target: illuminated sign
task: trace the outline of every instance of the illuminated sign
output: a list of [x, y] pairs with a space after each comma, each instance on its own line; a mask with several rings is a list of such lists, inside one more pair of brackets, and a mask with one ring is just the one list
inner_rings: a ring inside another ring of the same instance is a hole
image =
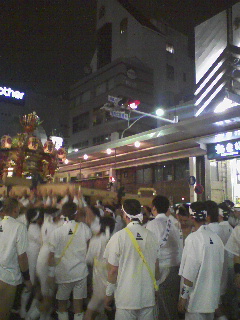
[[228, 158], [239, 157], [240, 155], [240, 139], [236, 140], [234, 140], [221, 142], [207, 145], [207, 153], [208, 159], [224, 159]]
[[18, 100], [22, 100], [25, 94], [25, 93], [19, 91], [15, 91], [10, 88], [4, 87], [0, 87], [0, 96], [3, 96], [16, 99]]
[[51, 136], [50, 138], [54, 144], [56, 149], [57, 149], [57, 150], [61, 148], [59, 147], [62, 147], [63, 142], [63, 138], [61, 137], [55, 136]]

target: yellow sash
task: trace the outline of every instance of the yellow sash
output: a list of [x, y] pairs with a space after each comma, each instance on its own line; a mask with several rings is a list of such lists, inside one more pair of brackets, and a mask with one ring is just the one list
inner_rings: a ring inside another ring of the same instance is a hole
[[155, 291], [158, 291], [158, 285], [157, 285], [155, 277], [148, 263], [147, 262], [145, 257], [142, 252], [140, 247], [137, 242], [137, 241], [134, 236], [130, 229], [126, 227], [125, 229], [129, 236], [136, 250], [139, 254], [149, 273], [154, 285]]
[[61, 261], [67, 250], [71, 244], [76, 233], [78, 229], [79, 225], [79, 223], [76, 223], [73, 233], [70, 238], [65, 247], [63, 250], [61, 255], [56, 263], [57, 266]]

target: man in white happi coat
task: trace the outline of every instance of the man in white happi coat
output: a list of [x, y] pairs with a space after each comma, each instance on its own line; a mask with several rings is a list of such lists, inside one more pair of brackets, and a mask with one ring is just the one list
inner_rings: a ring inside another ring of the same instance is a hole
[[203, 202], [196, 202], [191, 204], [190, 209], [191, 216], [192, 214], [194, 226], [196, 231], [190, 234], [186, 239], [181, 262], [179, 274], [183, 279], [183, 283], [178, 308], [180, 313], [186, 312], [185, 316], [185, 320], [210, 320], [214, 319], [214, 313], [218, 306], [220, 295], [220, 288], [222, 273], [224, 258], [224, 247], [222, 242], [218, 235], [215, 233], [205, 224], [207, 215], [206, 206]]
[[108, 262], [108, 278], [105, 301], [105, 306], [107, 310], [111, 310], [114, 298], [115, 298], [116, 310], [115, 320], [131, 320], [135, 319], [142, 320], [153, 320], [153, 315], [155, 303], [155, 290], [157, 290], [155, 275], [158, 277], [156, 268], [158, 268], [158, 243], [153, 233], [143, 227], [140, 223], [143, 217], [141, 211], [141, 206], [138, 200], [132, 199], [126, 199], [123, 204], [123, 214], [127, 227], [114, 234], [107, 244], [104, 256]]
[[13, 198], [9, 198], [4, 201], [3, 209], [4, 217], [0, 224], [0, 320], [8, 320], [10, 311], [13, 304], [17, 286], [24, 281], [25, 284], [28, 290], [31, 289], [31, 284], [28, 264], [28, 260], [26, 252], [28, 243], [26, 226], [16, 220], [19, 213], [19, 202]]
[[152, 200], [152, 212], [155, 217], [155, 219], [148, 222], [146, 228], [154, 233], [158, 241], [159, 255], [160, 284], [158, 294], [159, 319], [164, 320], [169, 319], [174, 320], [178, 319], [177, 305], [178, 303], [180, 283], [180, 278], [178, 274], [180, 262], [180, 257], [182, 249], [182, 238], [180, 230], [169, 215], [169, 208], [170, 204], [168, 199], [164, 196], [158, 195]]

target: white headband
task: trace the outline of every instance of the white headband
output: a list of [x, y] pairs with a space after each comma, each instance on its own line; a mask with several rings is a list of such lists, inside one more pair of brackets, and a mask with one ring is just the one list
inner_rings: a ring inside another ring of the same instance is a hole
[[122, 210], [130, 220], [135, 219], [139, 219], [142, 224], [143, 219], [143, 215], [144, 214], [140, 213], [137, 215], [131, 215], [126, 212], [123, 207], [122, 205]]
[[37, 211], [37, 213], [35, 217], [33, 218], [32, 218], [30, 222], [36, 222], [39, 217], [40, 213], [40, 211]]

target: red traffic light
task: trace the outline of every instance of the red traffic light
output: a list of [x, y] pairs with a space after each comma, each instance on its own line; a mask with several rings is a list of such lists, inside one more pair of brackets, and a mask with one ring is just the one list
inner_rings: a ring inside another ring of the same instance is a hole
[[137, 109], [137, 108], [140, 103], [140, 101], [138, 100], [128, 100], [128, 105], [129, 109]]

